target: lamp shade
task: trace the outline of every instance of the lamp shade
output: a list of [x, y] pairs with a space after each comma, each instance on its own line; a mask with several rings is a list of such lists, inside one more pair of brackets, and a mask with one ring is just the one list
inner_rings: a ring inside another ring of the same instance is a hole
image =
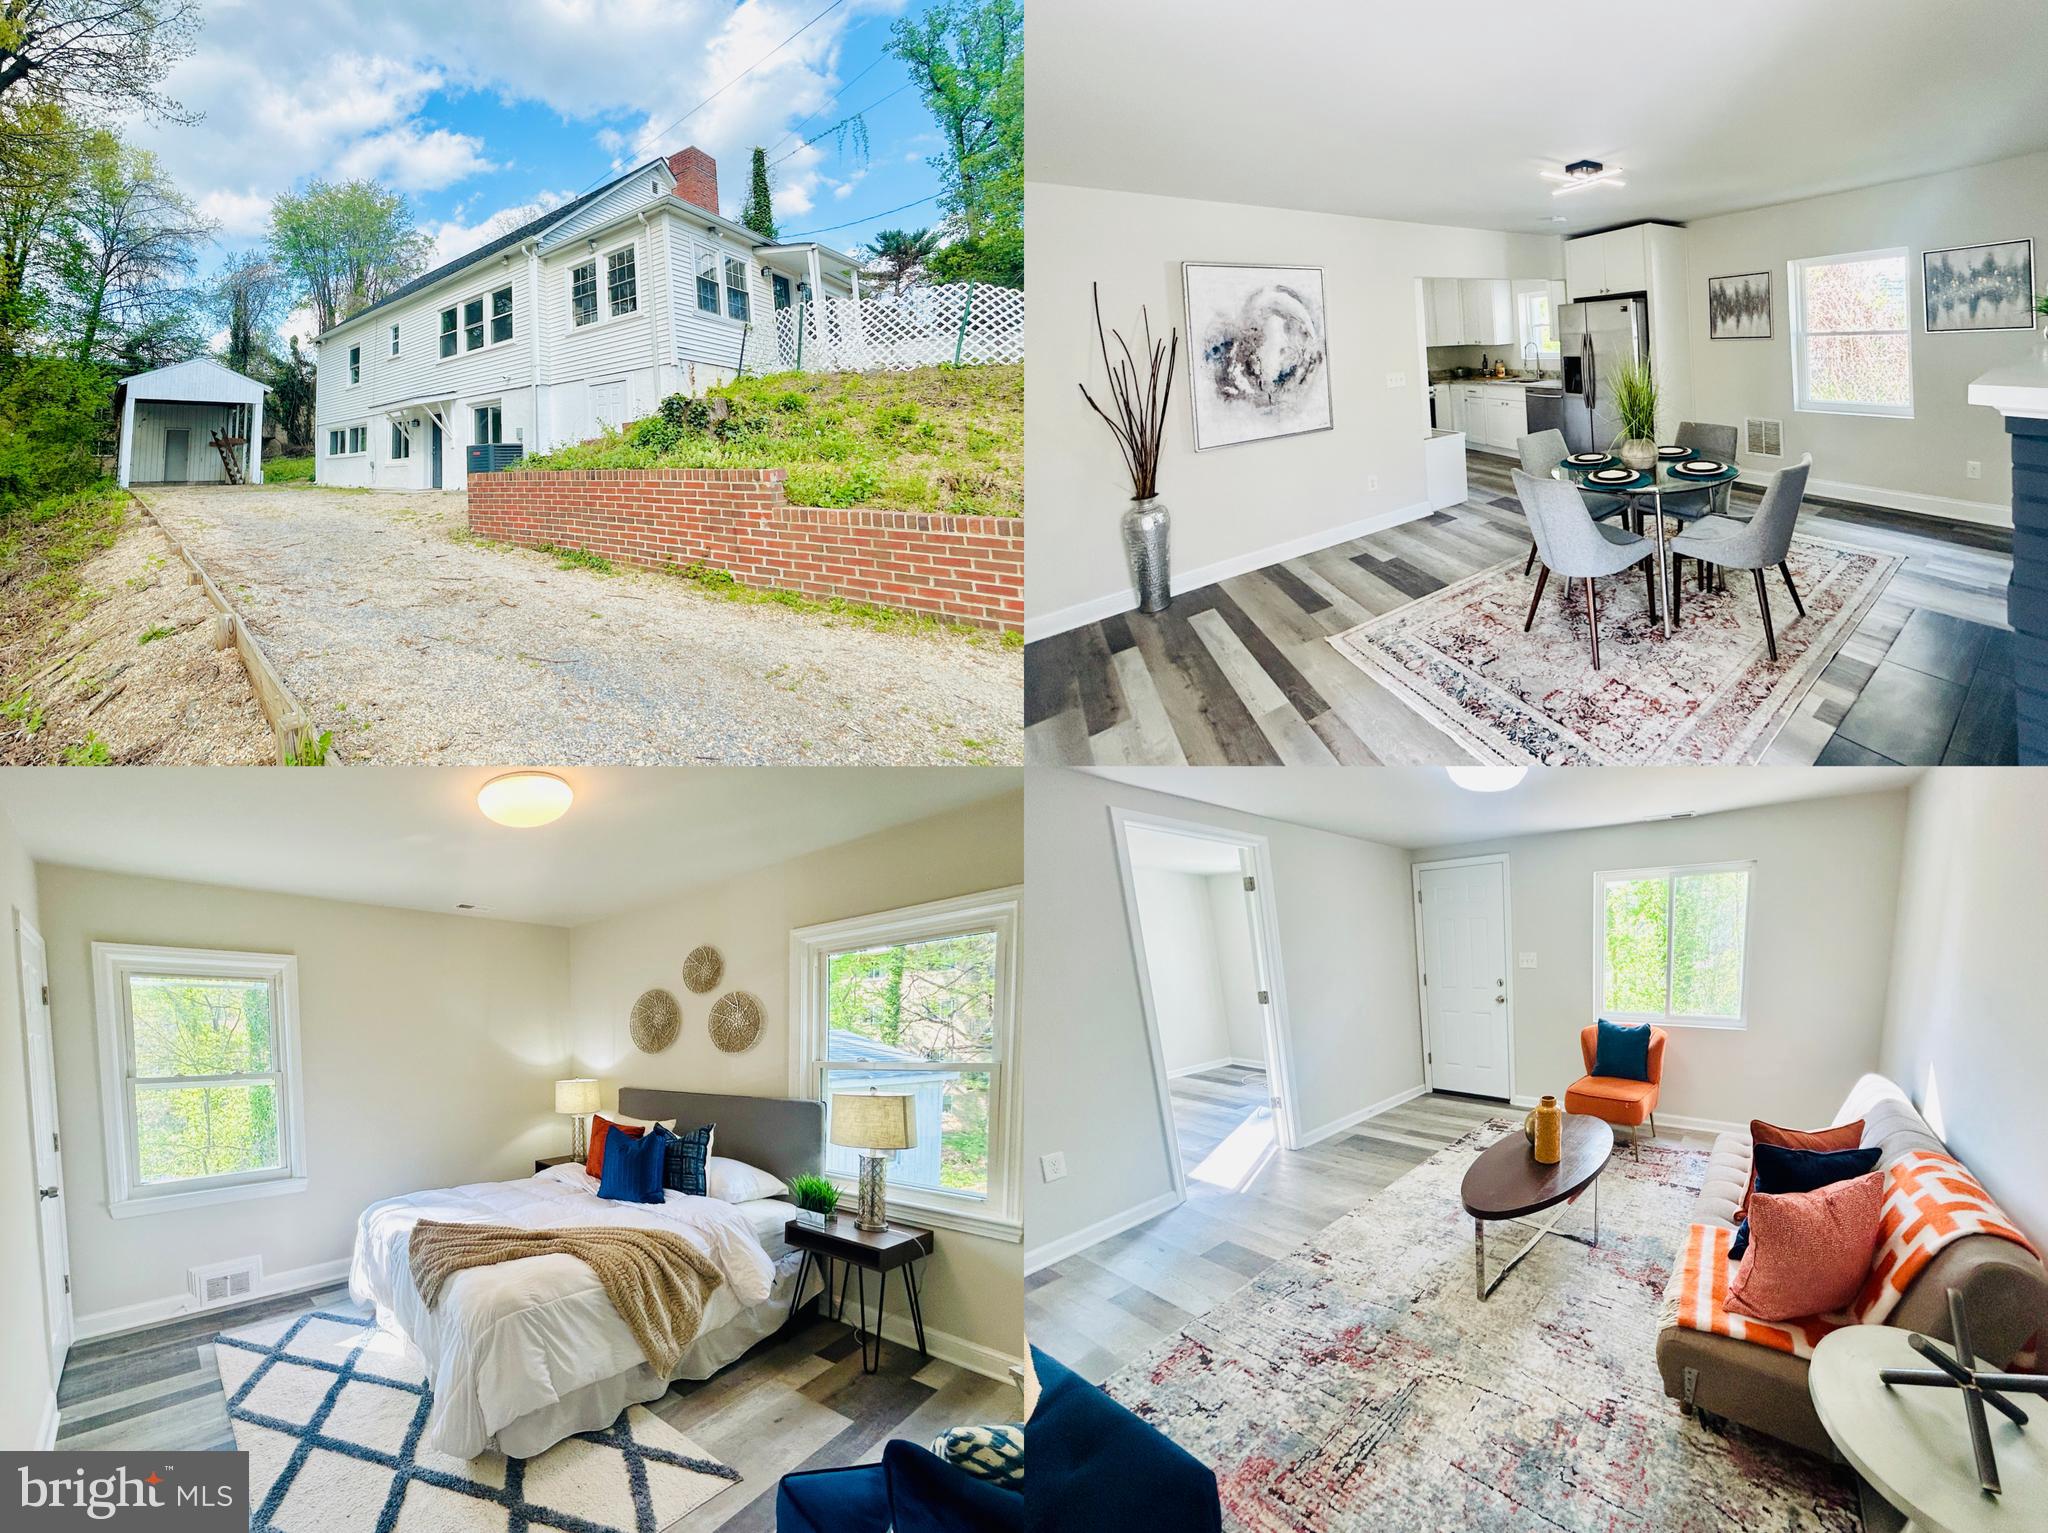
[[578, 1079], [559, 1080], [555, 1084], [555, 1109], [558, 1113], [573, 1115], [592, 1115], [598, 1110], [599, 1102], [598, 1083], [593, 1079]]
[[840, 1147], [871, 1150], [899, 1150], [916, 1147], [916, 1136], [911, 1096], [861, 1093], [836, 1093], [832, 1096], [830, 1141]]

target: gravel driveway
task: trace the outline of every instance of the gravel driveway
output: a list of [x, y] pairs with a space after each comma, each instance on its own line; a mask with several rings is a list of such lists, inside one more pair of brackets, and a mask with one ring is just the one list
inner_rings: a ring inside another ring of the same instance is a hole
[[1021, 650], [958, 632], [879, 631], [852, 619], [742, 603], [707, 593], [674, 576], [558, 567], [553, 555], [468, 541], [461, 493], [389, 493], [297, 486], [215, 486], [143, 491], [166, 531], [189, 546], [244, 614], [288, 684], [348, 761], [392, 764], [1005, 763], [1021, 761]]

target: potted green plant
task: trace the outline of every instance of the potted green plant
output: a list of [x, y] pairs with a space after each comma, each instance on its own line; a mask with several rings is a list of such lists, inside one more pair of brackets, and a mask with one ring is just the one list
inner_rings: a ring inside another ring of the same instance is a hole
[[789, 1196], [796, 1204], [804, 1222], [822, 1227], [834, 1220], [841, 1190], [825, 1176], [814, 1173], [804, 1173], [788, 1179]]
[[1631, 363], [1622, 367], [1609, 382], [1608, 389], [1613, 409], [1623, 429], [1614, 448], [1623, 463], [1639, 472], [1651, 470], [1657, 461], [1656, 427], [1658, 402], [1658, 387], [1648, 363]]

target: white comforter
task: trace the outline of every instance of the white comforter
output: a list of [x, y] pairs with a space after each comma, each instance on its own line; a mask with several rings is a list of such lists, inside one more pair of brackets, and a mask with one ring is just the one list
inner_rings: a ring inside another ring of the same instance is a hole
[[596, 1197], [597, 1180], [577, 1166], [555, 1166], [523, 1180], [431, 1190], [374, 1203], [360, 1216], [351, 1271], [351, 1296], [377, 1307], [380, 1323], [409, 1340], [423, 1355], [435, 1399], [423, 1437], [427, 1446], [466, 1459], [483, 1451], [502, 1428], [594, 1382], [648, 1366], [640, 1348], [587, 1263], [565, 1254], [534, 1257], [459, 1272], [449, 1281], [433, 1311], [423, 1306], [409, 1270], [408, 1247], [411, 1229], [420, 1219], [542, 1228], [603, 1225], [640, 1227], [676, 1233], [711, 1260], [725, 1279], [705, 1308], [704, 1331], [767, 1299], [775, 1268], [745, 1216], [734, 1204], [669, 1191], [662, 1205], [624, 1203]]

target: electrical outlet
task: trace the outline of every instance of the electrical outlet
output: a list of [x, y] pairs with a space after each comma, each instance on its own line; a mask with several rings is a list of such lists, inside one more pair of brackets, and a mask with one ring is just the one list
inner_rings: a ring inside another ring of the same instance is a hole
[[1533, 952], [1524, 952], [1519, 955], [1519, 967], [1526, 969], [1533, 969], [1537, 967], [1537, 955]]
[[1367, 475], [1366, 486], [1368, 492], [1378, 491], [1379, 486], [1379, 481], [1377, 475]]
[[1405, 373], [1391, 372], [1386, 375], [1386, 384], [1389, 389], [1400, 389], [1405, 388]]
[[1068, 1174], [1064, 1152], [1050, 1152], [1040, 1156], [1042, 1177], [1046, 1183], [1052, 1183], [1064, 1178]]
[[1966, 465], [1966, 478], [1979, 481], [1982, 477], [1982, 462], [1977, 460], [1967, 460]]

